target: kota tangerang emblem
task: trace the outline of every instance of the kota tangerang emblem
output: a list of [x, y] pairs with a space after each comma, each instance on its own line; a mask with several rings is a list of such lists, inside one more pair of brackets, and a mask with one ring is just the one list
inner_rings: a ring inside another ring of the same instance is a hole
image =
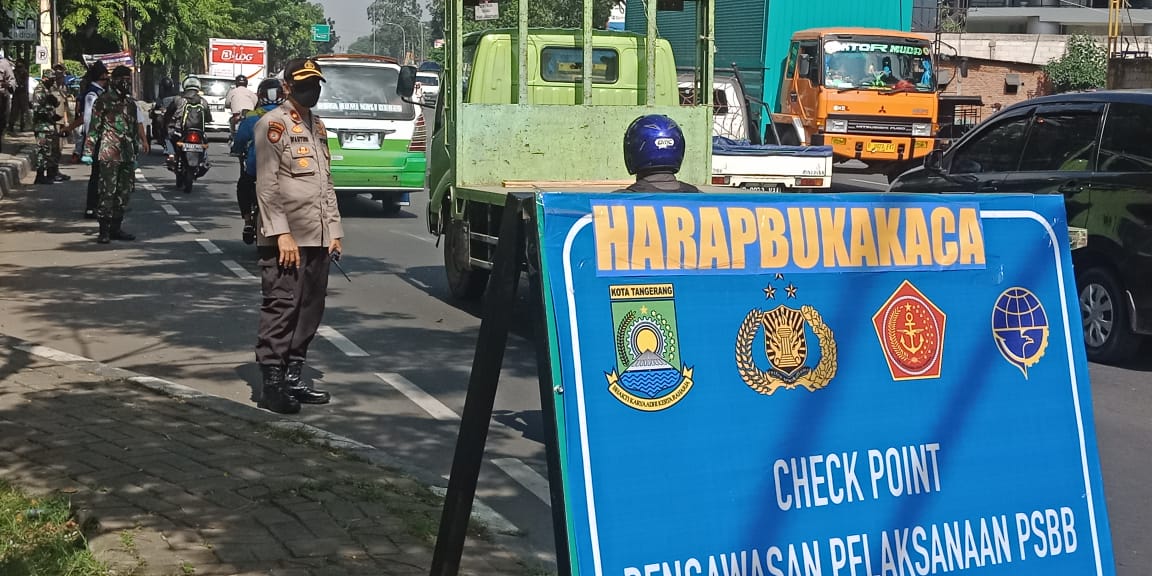
[[[737, 334], [735, 355], [737, 368], [741, 378], [749, 387], [761, 394], [770, 395], [781, 388], [790, 389], [801, 387], [814, 391], [826, 387], [837, 372], [837, 348], [833, 332], [824, 322], [819, 312], [811, 305], [790, 306], [785, 303], [767, 310], [753, 309], [747, 314]], [[789, 282], [779, 296], [785, 301], [798, 299], [798, 288]], [[766, 300], [776, 300], [778, 287], [770, 284], [764, 290]], [[783, 282], [783, 274], [776, 274], [775, 281]]]
[[611, 309], [615, 336], [616, 368], [606, 374], [610, 393], [627, 406], [642, 411], [657, 411], [667, 409], [681, 401], [693, 386], [692, 368], [684, 365], [681, 358], [674, 300], [674, 289], [672, 283], [651, 285], [616, 285], [610, 287]]
[[1004, 291], [997, 299], [992, 316], [992, 330], [998, 348], [1002, 356], [1011, 364], [1021, 370], [1027, 380], [1028, 369], [1035, 365], [1043, 356], [1047, 348], [1050, 330], [1045, 310], [1036, 295], [1029, 290], [1019, 287], [1013, 287]]
[[906, 380], [940, 378], [946, 321], [945, 313], [906, 279], [873, 316], [873, 324], [893, 379], [897, 381]]

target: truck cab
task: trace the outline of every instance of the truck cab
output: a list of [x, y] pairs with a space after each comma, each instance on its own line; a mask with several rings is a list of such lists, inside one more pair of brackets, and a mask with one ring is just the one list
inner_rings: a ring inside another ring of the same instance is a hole
[[931, 41], [921, 35], [893, 30], [858, 28], [824, 28], [801, 31], [793, 35], [784, 69], [780, 93], [780, 114], [773, 114], [774, 123], [800, 123], [810, 144], [832, 146], [837, 161], [858, 160], [868, 165], [873, 172], [883, 173], [893, 178], [909, 168], [922, 164], [922, 159], [937, 146], [938, 119], [937, 86]]

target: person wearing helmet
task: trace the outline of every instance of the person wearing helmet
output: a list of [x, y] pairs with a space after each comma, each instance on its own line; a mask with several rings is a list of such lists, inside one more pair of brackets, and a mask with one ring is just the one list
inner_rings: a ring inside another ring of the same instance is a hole
[[185, 129], [194, 128], [203, 131], [206, 124], [212, 121], [211, 111], [201, 95], [202, 86], [200, 79], [194, 76], [187, 76], [182, 84], [183, 92], [171, 102], [165, 112], [163, 123], [166, 127], [169, 137], [165, 145], [167, 160], [170, 164], [174, 162], [174, 143], [179, 140]]
[[681, 129], [675, 121], [665, 115], [645, 115], [633, 121], [626, 131], [623, 146], [625, 164], [629, 174], [636, 175], [637, 181], [622, 191], [639, 192], [700, 192], [698, 188], [692, 185], [678, 180], [675, 175], [679, 172], [685, 153], [685, 138]]
[[232, 154], [241, 158], [242, 171], [237, 184], [237, 199], [244, 222], [242, 238], [246, 244], [254, 244], [256, 237], [255, 225], [256, 209], [256, 158], [254, 134], [256, 124], [265, 113], [276, 108], [284, 102], [285, 96], [279, 79], [267, 78], [260, 82], [257, 89], [257, 101], [255, 107], [247, 113], [237, 126], [231, 149]]
[[228, 92], [225, 97], [225, 106], [229, 111], [231, 115], [230, 120], [230, 127], [233, 133], [235, 133], [237, 123], [240, 122], [244, 114], [256, 108], [258, 99], [257, 94], [253, 93], [248, 87], [248, 79], [246, 75], [241, 74], [236, 76], [234, 85]]

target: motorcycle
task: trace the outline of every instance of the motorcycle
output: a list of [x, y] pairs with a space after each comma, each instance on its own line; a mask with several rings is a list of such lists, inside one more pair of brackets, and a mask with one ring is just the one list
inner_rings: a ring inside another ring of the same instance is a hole
[[205, 175], [210, 167], [207, 157], [208, 144], [203, 130], [186, 130], [183, 134], [174, 133], [176, 151], [175, 156], [175, 161], [167, 166], [169, 170], [175, 173], [177, 188], [181, 188], [186, 194], [191, 192], [195, 180]]

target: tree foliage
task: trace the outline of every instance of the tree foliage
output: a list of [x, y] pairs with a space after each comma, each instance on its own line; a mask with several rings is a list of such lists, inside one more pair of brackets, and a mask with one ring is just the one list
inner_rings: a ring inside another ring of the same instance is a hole
[[1043, 69], [1056, 92], [1063, 92], [1095, 89], [1105, 87], [1107, 80], [1107, 53], [1090, 35], [1075, 34], [1068, 37], [1064, 54], [1059, 58], [1053, 60]]
[[124, 39], [141, 62], [167, 65], [196, 70], [202, 67], [209, 38], [217, 37], [268, 40], [270, 63], [274, 68], [290, 58], [315, 53], [318, 47], [311, 41], [311, 24], [333, 22], [325, 18], [322, 6], [305, 0], [59, 0], [58, 12], [62, 15], [61, 30], [81, 39], [98, 36], [122, 46]]

